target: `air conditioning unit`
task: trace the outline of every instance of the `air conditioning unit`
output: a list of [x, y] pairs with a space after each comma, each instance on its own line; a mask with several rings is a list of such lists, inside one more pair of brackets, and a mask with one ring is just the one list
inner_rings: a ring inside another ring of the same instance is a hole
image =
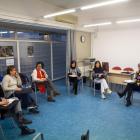
[[78, 22], [78, 17], [73, 15], [67, 14], [62, 14], [64, 15], [60, 15], [56, 16], [56, 21], [68, 23], [73, 24], [77, 24]]

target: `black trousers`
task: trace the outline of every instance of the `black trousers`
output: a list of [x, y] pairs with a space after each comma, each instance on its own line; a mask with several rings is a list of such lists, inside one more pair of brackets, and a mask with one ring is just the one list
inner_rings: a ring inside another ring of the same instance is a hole
[[129, 100], [132, 94], [132, 91], [135, 90], [140, 90], [140, 86], [137, 86], [137, 83], [133, 83], [133, 84], [128, 83], [123, 93], [124, 93], [124, 96], [128, 91], [128, 95], [127, 97]]
[[70, 82], [73, 82], [73, 91], [74, 89], [77, 93], [78, 81], [77, 77], [69, 77]]

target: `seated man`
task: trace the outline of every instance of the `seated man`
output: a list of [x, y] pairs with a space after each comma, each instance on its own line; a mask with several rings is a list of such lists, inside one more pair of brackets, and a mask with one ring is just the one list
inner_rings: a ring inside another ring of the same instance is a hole
[[59, 95], [62, 93], [58, 92], [57, 91], [54, 87], [53, 83], [52, 83], [51, 79], [48, 79], [48, 76], [43, 68], [44, 68], [44, 63], [42, 62], [37, 62], [36, 67], [36, 68], [31, 75], [32, 77], [32, 81], [34, 81], [38, 82], [37, 85], [37, 86], [42, 94], [44, 93], [45, 95], [46, 89], [44, 88], [47, 88], [47, 100], [52, 102], [56, 102], [55, 101], [52, 97], [51, 93], [51, 89], [53, 92], [53, 96], [56, 97], [54, 96]]
[[[13, 117], [13, 118], [15, 122], [21, 130], [21, 135], [31, 134], [35, 132], [35, 131], [34, 129], [30, 129], [26, 126], [24, 125], [27, 124], [31, 124], [32, 122], [32, 121], [27, 119], [24, 115], [22, 111], [20, 103], [18, 99], [19, 98], [14, 97], [10, 99], [12, 99], [18, 100], [18, 101], [14, 106], [9, 109], [0, 109], [0, 119], [3, 119], [9, 117]], [[9, 101], [9, 99], [7, 99], [1, 98], [0, 101], [0, 106], [4, 105], [8, 105]]]

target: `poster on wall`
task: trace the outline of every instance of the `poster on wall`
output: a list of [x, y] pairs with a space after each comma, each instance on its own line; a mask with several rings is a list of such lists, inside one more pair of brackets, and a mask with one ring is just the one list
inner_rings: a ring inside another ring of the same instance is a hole
[[5, 46], [6, 54], [6, 58], [14, 58], [14, 55], [13, 46]]
[[5, 59], [6, 54], [5, 51], [5, 46], [0, 46], [0, 59]]
[[13, 66], [14, 64], [14, 59], [6, 59], [6, 66]]
[[34, 57], [34, 51], [33, 46], [29, 46], [27, 47], [28, 51], [28, 57]]

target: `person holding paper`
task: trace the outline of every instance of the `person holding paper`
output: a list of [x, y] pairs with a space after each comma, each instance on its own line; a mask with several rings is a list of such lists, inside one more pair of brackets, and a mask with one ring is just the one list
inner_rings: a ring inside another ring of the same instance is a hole
[[7, 75], [3, 78], [2, 83], [2, 87], [4, 92], [5, 98], [10, 98], [15, 96], [16, 97], [20, 100], [22, 100], [22, 105], [28, 109], [29, 109], [29, 114], [37, 114], [40, 112], [35, 109], [36, 107], [31, 101], [29, 93], [16, 93], [16, 91], [21, 91], [22, 89], [23, 88], [18, 88], [18, 86], [21, 86], [22, 82], [21, 84], [21, 79], [19, 75], [16, 71], [15, 67], [13, 66], [8, 66], [7, 69]]
[[36, 63], [36, 70], [35, 68], [32, 74], [31, 73], [33, 83], [34, 81], [37, 82], [37, 86], [42, 94], [45, 94], [46, 92], [46, 87], [47, 89], [47, 100], [51, 102], [55, 102], [56, 101], [52, 98], [51, 91], [52, 89], [53, 93], [54, 98], [56, 95], [60, 95], [61, 93], [56, 90], [51, 79], [49, 79], [47, 74], [43, 68], [44, 68], [44, 63], [40, 61]]
[[94, 68], [93, 69], [92, 75], [93, 81], [95, 78], [95, 82], [100, 83], [101, 83], [101, 95], [102, 99], [105, 99], [106, 98], [104, 94], [104, 93], [107, 88], [107, 93], [110, 94], [113, 92], [110, 90], [106, 81], [105, 78], [107, 75], [106, 71], [101, 67], [101, 65], [100, 61], [96, 61], [95, 64]]
[[122, 93], [118, 92], [117, 92], [119, 97], [122, 98], [125, 94], [126, 96], [127, 91], [128, 93], [126, 100], [127, 100], [126, 106], [130, 106], [132, 104], [130, 100], [132, 93], [133, 90], [139, 90], [140, 92], [140, 62], [138, 65], [138, 70], [135, 75], [135, 80], [134, 78], [135, 82], [129, 83], [127, 85], [125, 89]]
[[0, 119], [4, 119], [8, 117], [13, 117], [13, 118], [15, 122], [21, 130], [21, 134], [23, 135], [35, 133], [35, 130], [34, 129], [30, 129], [26, 126], [24, 125], [27, 124], [31, 124], [32, 122], [32, 121], [27, 119], [24, 115], [21, 108], [20, 101], [19, 102], [18, 98], [14, 97], [9, 99], [0, 98], [0, 106], [5, 106], [9, 104], [9, 100], [16, 100], [18, 101], [14, 106], [9, 109], [0, 109]]
[[76, 62], [74, 59], [71, 63], [71, 65], [68, 69], [67, 72], [69, 76], [69, 79], [72, 83], [73, 81], [73, 91], [75, 94], [76, 96], [77, 94], [77, 90], [79, 77], [80, 77], [82, 73], [81, 73], [80, 69], [76, 67]]

